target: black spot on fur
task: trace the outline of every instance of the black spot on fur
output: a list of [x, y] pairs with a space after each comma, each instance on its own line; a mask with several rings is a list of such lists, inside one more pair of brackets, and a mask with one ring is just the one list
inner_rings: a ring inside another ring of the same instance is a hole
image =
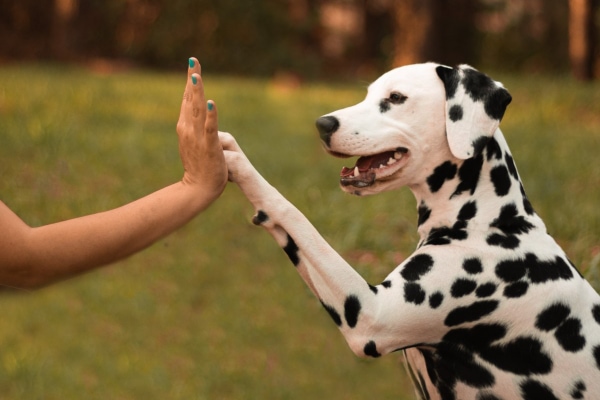
[[364, 350], [365, 355], [376, 358], [381, 356], [381, 354], [377, 351], [376, 344], [374, 341], [369, 341], [364, 347], [363, 352]]
[[[511, 298], [522, 297], [527, 291], [530, 284], [537, 284], [562, 279], [567, 280], [573, 278], [573, 272], [569, 265], [561, 258], [557, 256], [554, 260], [546, 261], [541, 261], [533, 253], [527, 253], [523, 258], [504, 260], [497, 264], [495, 271], [498, 277], [508, 284], [504, 290], [504, 296]], [[547, 315], [552, 315], [557, 318], [562, 316], [560, 306], [555, 306], [556, 310], [553, 309], [546, 314], [543, 312], [539, 315], [541, 327], [545, 326], [545, 321], [551, 318]]]
[[405, 280], [413, 282], [418, 280], [424, 275], [430, 271], [433, 266], [434, 262], [433, 258], [427, 254], [419, 254], [409, 259], [405, 265], [400, 273]]
[[479, 324], [469, 328], [459, 328], [451, 330], [444, 336], [443, 340], [465, 348], [469, 351], [475, 353], [498, 368], [518, 375], [547, 374], [552, 370], [552, 361], [548, 355], [542, 351], [542, 342], [532, 337], [520, 336], [508, 342], [500, 344], [493, 344], [505, 336], [507, 331], [505, 326], [498, 324]]
[[[424, 245], [447, 245], [451, 243], [451, 240], [445, 235], [439, 231], [439, 228], [436, 228], [430, 232], [430, 234], [426, 240], [423, 244]], [[448, 230], [451, 228], [444, 228]]]
[[368, 284], [370, 290], [375, 294], [379, 293], [378, 292], [378, 288], [377, 287], [370, 284]]
[[512, 157], [510, 154], [506, 153], [505, 156], [505, 161], [508, 169], [511, 175], [514, 179], [519, 180], [518, 172], [517, 171], [516, 166]]
[[483, 155], [480, 154], [476, 156], [465, 160], [458, 170], [459, 183], [455, 191], [452, 196], [457, 196], [468, 190], [471, 195], [474, 194], [478, 184], [483, 163]]
[[517, 281], [524, 278], [527, 273], [527, 267], [526, 263], [524, 259], [516, 259], [512, 260], [508, 260], [502, 261], [497, 264], [495, 271], [496, 275], [505, 282], [509, 283]]
[[267, 221], [269, 219], [268, 216], [264, 211], [260, 210], [259, 210], [255, 216], [253, 217], [252, 221], [254, 225], [260, 225]]
[[487, 155], [487, 159], [489, 162], [493, 158], [497, 159], [499, 160], [502, 156], [502, 151], [500, 146], [496, 139], [492, 136], [487, 143], [486, 148]]
[[592, 353], [593, 351], [594, 360], [595, 358], [597, 368], [600, 369], [600, 345], [598, 345], [594, 347]]
[[542, 399], [547, 400], [559, 400], [553, 393], [551, 389], [546, 385], [533, 379], [529, 379], [520, 384], [522, 396], [524, 400], [538, 400]]
[[462, 346], [458, 346], [451, 342], [443, 341], [436, 346], [436, 352], [420, 349], [426, 364], [428, 374], [432, 382], [436, 387], [440, 394], [442, 399], [456, 399], [456, 394], [454, 389], [458, 381], [463, 382], [469, 386], [477, 388], [484, 388], [492, 386], [495, 382], [494, 377], [488, 369], [484, 367], [476, 361], [472, 353], [468, 351]]
[[488, 282], [477, 287], [476, 292], [475, 292], [477, 297], [479, 298], [483, 298], [488, 297], [494, 294], [497, 288], [497, 284], [490, 282]]
[[475, 216], [477, 212], [477, 207], [475, 202], [471, 201], [469, 201], [462, 206], [459, 212], [457, 219], [461, 221], [467, 221], [475, 217]]
[[390, 288], [392, 286], [392, 282], [388, 280], [381, 282], [381, 285], [386, 288]]
[[420, 349], [426, 368], [429, 378], [440, 394], [442, 399], [447, 400], [455, 400], [456, 396], [454, 389], [457, 380], [452, 368], [448, 368], [448, 364], [450, 360], [446, 360], [442, 358], [439, 352], [433, 352], [429, 350]]
[[515, 249], [520, 245], [520, 240], [516, 236], [512, 235], [503, 235], [495, 233], [490, 235], [486, 238], [486, 242], [490, 245], [494, 246], [498, 246], [507, 249]]
[[447, 342], [442, 342], [438, 347], [438, 352], [446, 364], [445, 367], [453, 367], [454, 371], [452, 371], [454, 379], [450, 379], [442, 374], [442, 378], [447, 382], [455, 379], [475, 388], [484, 388], [492, 386], [495, 382], [493, 374], [486, 368], [477, 362], [475, 360], [472, 353], [459, 346], [456, 346]]
[[518, 297], [523, 295], [526, 291], [528, 284], [525, 279], [534, 284], [544, 283], [548, 281], [553, 281], [561, 279], [568, 280], [574, 276], [571, 267], [561, 258], [557, 256], [554, 260], [544, 261], [539, 260], [533, 253], [527, 253], [524, 258], [515, 259], [502, 261], [497, 264], [495, 271], [497, 276], [505, 282], [512, 284], [505, 288], [505, 296], [510, 297]]
[[417, 283], [411, 282], [407, 282], [404, 286], [404, 297], [405, 301], [409, 303], [413, 303], [417, 305], [421, 304], [425, 300], [426, 294], [422, 287]]
[[457, 221], [453, 227], [443, 227], [435, 228], [431, 229], [427, 238], [424, 244], [427, 245], [445, 245], [450, 244], [452, 240], [463, 240], [467, 239], [468, 235], [465, 229], [467, 224], [462, 221]]
[[462, 106], [458, 105], [453, 105], [450, 109], [448, 113], [448, 117], [449, 117], [451, 121], [456, 122], [462, 119], [463, 117], [463, 110]]
[[490, 225], [491, 227], [500, 229], [504, 234], [509, 235], [528, 233], [535, 226], [533, 224], [526, 220], [526, 218], [518, 213], [518, 209], [513, 202], [502, 207], [499, 216], [495, 219], [494, 219]]
[[466, 202], [461, 209], [457, 217], [457, 220], [452, 227], [443, 226], [431, 229], [427, 238], [425, 244], [438, 245], [442, 245], [449, 244], [453, 240], [465, 240], [468, 236], [466, 229], [469, 220], [473, 218], [476, 215], [477, 209], [475, 202]]
[[449, 161], [447, 161], [442, 164], [436, 167], [431, 175], [426, 180], [432, 193], [437, 192], [443, 185], [446, 180], [450, 180], [454, 178], [456, 174], [457, 170], [457, 165]]
[[600, 304], [596, 304], [592, 309], [592, 314], [595, 320], [599, 325], [600, 323]]
[[539, 329], [543, 331], [550, 331], [557, 328], [560, 324], [564, 322], [569, 315], [571, 311], [569, 307], [560, 303], [556, 303], [551, 305], [546, 308], [537, 316], [535, 326]]
[[579, 380], [579, 381], [574, 382], [572, 389], [570, 393], [571, 397], [574, 399], [584, 399], [586, 389], [587, 389], [585, 384], [583, 381]]
[[524, 209], [528, 215], [533, 215], [535, 211], [534, 211], [533, 207], [527, 197], [524, 188], [522, 184], [520, 186], [520, 190], [522, 195], [523, 201], [523, 205]]
[[493, 168], [490, 173], [490, 177], [492, 182], [494, 186], [495, 192], [498, 196], [504, 196], [508, 194], [511, 186], [511, 181], [508, 170], [504, 165], [500, 165]]
[[422, 201], [418, 208], [418, 226], [419, 226], [426, 222], [429, 218], [431, 214], [431, 209], [429, 209], [423, 201]]
[[508, 298], [516, 298], [521, 297], [525, 295], [529, 287], [528, 283], [524, 281], [518, 281], [520, 282], [515, 282], [509, 285], [504, 288], [503, 295]]
[[550, 357], [542, 351], [542, 342], [531, 337], [519, 337], [501, 345], [493, 345], [486, 349], [482, 350], [481, 355], [483, 358], [501, 369], [507, 371], [520, 375], [539, 374], [548, 374], [552, 369], [552, 361]]
[[462, 278], [458, 278], [451, 286], [451, 295], [455, 298], [459, 298], [471, 294], [477, 288], [477, 284], [474, 280]]
[[342, 321], [340, 316], [335, 309], [331, 306], [327, 304], [326, 304], [321, 300], [322, 305], [328, 313], [334, 322], [338, 327], [342, 325]]
[[477, 400], [502, 400], [502, 399], [490, 393], [479, 393], [476, 399]]
[[476, 155], [481, 154], [483, 150], [486, 146], [490, 138], [489, 136], [481, 136], [472, 142], [472, 146], [474, 150], [474, 155]]
[[512, 97], [506, 89], [502, 88], [498, 88], [492, 92], [488, 99], [485, 102], [484, 108], [487, 114], [492, 118], [497, 120], [501, 120], [505, 112], [506, 108], [510, 103], [512, 101]]
[[383, 100], [381, 100], [379, 104], [379, 108], [381, 113], [384, 113], [390, 110], [391, 106], [390, 102], [385, 99]]
[[569, 265], [561, 258], [557, 256], [553, 261], [540, 261], [535, 255], [527, 254], [526, 260], [528, 261], [529, 269], [528, 276], [532, 283], [544, 283], [548, 281], [553, 281], [561, 279], [568, 280], [574, 276]]
[[350, 328], [354, 328], [357, 323], [361, 308], [361, 304], [357, 296], [353, 295], [349, 295], [346, 299], [344, 305], [344, 315], [347, 323]]
[[496, 88], [495, 82], [490, 78], [484, 74], [474, 69], [466, 68], [463, 71], [463, 77], [461, 83], [465, 89], [465, 93], [469, 95], [474, 102], [481, 101], [486, 99], [491, 91]]
[[294, 265], [294, 266], [298, 266], [298, 265], [300, 261], [298, 253], [299, 249], [295, 242], [289, 234], [287, 236], [287, 243], [285, 247], [283, 247], [283, 249], [291, 261]]
[[457, 69], [447, 67], [443, 66], [436, 67], [436, 72], [444, 84], [446, 95], [446, 99], [449, 100], [455, 96], [458, 85], [460, 81], [460, 77]]
[[579, 319], [575, 318], [568, 318], [559, 326], [555, 332], [555, 336], [558, 342], [565, 351], [574, 352], [580, 351], [584, 348], [586, 341], [584, 337], [581, 334], [582, 325]]
[[483, 101], [486, 114], [492, 119], [501, 120], [508, 105], [511, 102], [512, 98], [506, 89], [497, 85], [493, 80], [484, 74], [474, 69], [463, 69], [464, 76], [461, 83], [464, 87], [467, 94], [475, 101]]
[[439, 307], [443, 301], [444, 297], [444, 296], [440, 291], [433, 293], [429, 298], [429, 304], [431, 308], [435, 309]]
[[463, 261], [463, 268], [467, 273], [472, 275], [477, 274], [483, 272], [483, 267], [481, 262], [480, 259], [476, 258], [468, 258]]
[[444, 322], [446, 326], [455, 326], [463, 323], [476, 321], [495, 311], [498, 306], [498, 301], [492, 300], [483, 300], [481, 301], [477, 301], [468, 306], [463, 306], [453, 309], [447, 316]]

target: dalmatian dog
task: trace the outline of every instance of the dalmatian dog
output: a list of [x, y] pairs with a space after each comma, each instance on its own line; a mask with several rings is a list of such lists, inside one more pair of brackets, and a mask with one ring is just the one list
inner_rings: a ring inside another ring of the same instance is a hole
[[367, 283], [322, 237], [301, 212], [290, 203], [256, 171], [230, 134], [220, 133], [231, 177], [257, 210], [252, 222], [265, 228], [274, 237], [358, 356], [375, 357], [402, 350], [418, 396], [423, 399], [530, 399], [600, 399], [600, 298], [549, 234], [525, 194], [509, 148], [498, 126], [512, 97], [502, 85], [466, 64], [453, 68], [433, 63], [404, 66], [386, 73], [370, 85], [364, 101], [321, 117], [315, 122], [327, 153], [339, 157], [358, 157], [355, 166], [341, 170], [340, 182], [342, 190], [355, 195], [370, 195], [407, 186], [415, 196], [418, 209], [418, 231], [420, 238], [416, 251], [377, 285]]

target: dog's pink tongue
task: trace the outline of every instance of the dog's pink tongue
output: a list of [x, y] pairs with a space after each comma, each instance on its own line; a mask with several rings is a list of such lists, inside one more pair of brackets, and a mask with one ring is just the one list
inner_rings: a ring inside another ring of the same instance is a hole
[[390, 157], [393, 157], [394, 152], [387, 152], [369, 156], [364, 156], [359, 158], [356, 163], [354, 167], [350, 168], [344, 166], [340, 174], [343, 178], [354, 174], [355, 169], [357, 166], [360, 172], [366, 172], [372, 168], [378, 168], [386, 164]]

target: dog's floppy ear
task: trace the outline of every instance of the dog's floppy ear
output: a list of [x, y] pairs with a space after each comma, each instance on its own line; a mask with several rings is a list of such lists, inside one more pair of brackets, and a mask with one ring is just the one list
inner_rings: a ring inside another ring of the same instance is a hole
[[484, 74], [467, 65], [460, 65], [456, 68], [441, 66], [435, 67], [438, 75], [444, 84], [446, 95], [446, 132], [450, 150], [455, 157], [462, 159], [467, 159], [475, 156], [481, 152], [498, 127], [506, 109], [512, 98], [508, 91], [500, 83], [493, 80]]

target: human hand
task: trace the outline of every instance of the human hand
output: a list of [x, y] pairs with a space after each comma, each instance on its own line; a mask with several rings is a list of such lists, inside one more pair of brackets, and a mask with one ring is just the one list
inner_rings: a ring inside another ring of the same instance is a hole
[[176, 130], [179, 138], [179, 150], [184, 169], [182, 181], [185, 185], [192, 186], [201, 190], [203, 198], [211, 201], [217, 198], [222, 192], [227, 182], [228, 175], [222, 148], [218, 136], [218, 123], [216, 106], [212, 100], [206, 102], [201, 74], [201, 67], [196, 58], [189, 58], [188, 76]]

